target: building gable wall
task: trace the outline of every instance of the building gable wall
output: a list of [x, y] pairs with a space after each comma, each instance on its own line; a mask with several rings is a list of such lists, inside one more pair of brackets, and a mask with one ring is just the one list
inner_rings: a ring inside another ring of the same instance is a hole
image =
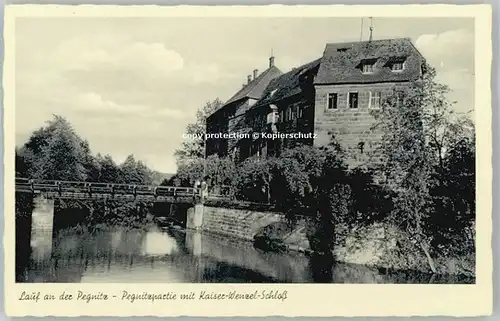
[[[376, 164], [382, 161], [382, 157], [377, 149], [382, 137], [381, 131], [374, 128], [377, 122], [373, 114], [378, 111], [370, 107], [370, 92], [374, 93], [378, 91], [381, 95], [381, 102], [386, 97], [392, 93], [394, 89], [401, 90], [408, 88], [409, 83], [376, 83], [374, 84], [354, 84], [332, 85], [319, 85], [315, 86], [316, 95], [315, 100], [314, 131], [316, 135], [314, 142], [314, 146], [325, 146], [332, 142], [332, 136], [338, 142], [346, 154], [347, 161], [348, 165], [352, 167], [367, 164]], [[350, 108], [348, 104], [348, 93], [353, 92], [358, 93], [358, 108]], [[328, 109], [328, 95], [335, 92], [338, 96], [337, 109]]]

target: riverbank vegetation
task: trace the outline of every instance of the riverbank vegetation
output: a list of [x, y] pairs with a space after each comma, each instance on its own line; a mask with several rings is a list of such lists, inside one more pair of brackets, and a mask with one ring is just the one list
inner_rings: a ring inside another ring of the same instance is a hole
[[[152, 185], [158, 173], [150, 169], [141, 161], [130, 155], [120, 164], [115, 163], [111, 156], [98, 154], [94, 156], [91, 152], [88, 142], [79, 136], [71, 125], [65, 118], [55, 115], [46, 125], [33, 132], [25, 144], [16, 149], [15, 157], [16, 177], [24, 177], [33, 179], [48, 180], [100, 182], [107, 183], [118, 183]], [[143, 227], [151, 221], [148, 210], [153, 205], [142, 202], [123, 202], [115, 201], [101, 202], [86, 200], [58, 200], [55, 204], [55, 211], [61, 211], [70, 210], [74, 212], [81, 212], [82, 215], [71, 215], [67, 217], [82, 217], [81, 221], [61, 223], [67, 225], [71, 223], [75, 229], [83, 230], [99, 228], [107, 224], [124, 226], [132, 228]], [[19, 208], [20, 210], [23, 202], [19, 198]]]
[[[449, 88], [436, 82], [434, 69], [427, 65], [425, 75], [405, 90], [396, 89], [384, 98], [381, 109], [372, 111], [376, 121], [372, 129], [380, 134], [381, 140], [375, 148], [379, 159], [351, 169], [346, 164], [346, 153], [332, 136], [331, 145], [323, 147], [302, 146], [283, 151], [279, 156], [264, 159], [252, 158], [239, 162], [230, 158], [211, 156], [206, 159], [193, 155], [187, 163], [184, 158], [176, 176], [167, 182], [190, 186], [197, 180], [207, 181], [211, 194], [222, 195], [237, 207], [244, 207], [243, 203], [264, 204], [271, 210], [285, 213], [292, 223], [296, 215], [309, 216], [315, 227], [307, 232], [311, 248], [317, 252], [325, 252], [344, 245], [347, 236], [362, 227], [377, 223], [397, 230], [393, 240], [396, 245], [383, 257], [384, 265], [399, 269], [414, 269], [439, 273], [461, 273], [474, 275], [475, 265], [475, 134], [473, 122], [464, 115], [456, 115], [446, 97]], [[275, 236], [269, 235], [275, 247]]]

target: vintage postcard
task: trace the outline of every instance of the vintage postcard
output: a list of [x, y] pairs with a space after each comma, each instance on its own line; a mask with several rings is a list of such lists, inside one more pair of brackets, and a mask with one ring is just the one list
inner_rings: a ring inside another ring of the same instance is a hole
[[492, 257], [491, 20], [491, 7], [486, 5], [256, 6], [100, 6], [10, 5], [5, 8], [4, 120], [5, 136], [5, 303], [8, 316], [480, 316], [492, 313]]

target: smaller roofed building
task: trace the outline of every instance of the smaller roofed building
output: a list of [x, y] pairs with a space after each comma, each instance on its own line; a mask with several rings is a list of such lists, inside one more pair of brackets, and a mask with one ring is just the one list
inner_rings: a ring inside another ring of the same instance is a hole
[[241, 160], [254, 155], [262, 156], [279, 155], [281, 150], [303, 144], [322, 146], [329, 144], [333, 138], [339, 143], [346, 153], [348, 163], [351, 167], [381, 161], [380, 157], [377, 153], [377, 145], [380, 141], [382, 135], [374, 129], [375, 120], [373, 113], [380, 109], [383, 98], [397, 89], [404, 90], [423, 75], [425, 60], [408, 38], [327, 44], [321, 57], [284, 74], [271, 63], [268, 70], [251, 81], [237, 93], [219, 110], [207, 119], [207, 132], [231, 132], [237, 130], [241, 132], [256, 133], [270, 132], [279, 133], [303, 133], [301, 137], [280, 139], [248, 138], [231, 141], [221, 139], [207, 143], [207, 156], [216, 153], [223, 156], [234, 154]]
[[[242, 88], [235, 94], [222, 106], [207, 118], [207, 133], [217, 134], [226, 133], [240, 134], [248, 133], [253, 130], [246, 125], [245, 118], [246, 112], [261, 98], [263, 93], [271, 81], [282, 73], [274, 64], [274, 57], [270, 57], [268, 68], [261, 73], [256, 69], [253, 70], [253, 75], [247, 75], [247, 83], [243, 84]], [[248, 149], [244, 145], [246, 141], [235, 138], [224, 139], [218, 138], [207, 138], [205, 156], [216, 154], [222, 157], [230, 155], [243, 159], [249, 156], [243, 152]]]

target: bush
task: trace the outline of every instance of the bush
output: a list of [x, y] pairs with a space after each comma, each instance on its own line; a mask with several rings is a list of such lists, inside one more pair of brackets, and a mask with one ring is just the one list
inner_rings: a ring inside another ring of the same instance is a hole
[[[342, 243], [343, 235], [337, 241], [334, 234], [335, 226], [341, 224], [349, 228], [381, 220], [390, 212], [392, 205], [390, 196], [384, 188], [374, 184], [372, 172], [368, 170], [348, 171], [343, 161], [343, 153], [337, 148], [320, 148], [309, 146], [300, 146], [293, 149], [285, 150], [280, 156], [265, 159], [253, 158], [247, 159], [236, 167], [226, 165], [222, 168], [231, 168], [231, 176], [224, 180], [224, 183], [233, 186], [233, 200], [207, 200], [208, 205], [242, 209], [283, 212], [291, 222], [295, 221], [297, 215], [313, 217], [315, 227], [308, 233], [312, 246], [322, 253], [332, 248], [335, 242]], [[220, 168], [215, 163], [228, 160], [213, 159], [207, 161], [211, 168]]]

